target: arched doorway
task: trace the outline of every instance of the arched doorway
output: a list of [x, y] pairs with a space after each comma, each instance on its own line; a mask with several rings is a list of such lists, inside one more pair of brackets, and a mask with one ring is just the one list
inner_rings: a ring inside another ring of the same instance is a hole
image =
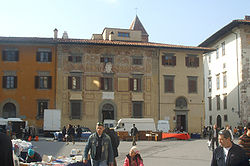
[[114, 108], [112, 104], [106, 103], [108, 104], [104, 104], [102, 108], [102, 121], [104, 121], [106, 119], [110, 119], [114, 120]]
[[221, 128], [221, 116], [219, 114], [217, 117], [217, 127], [220, 128]]
[[178, 97], [176, 100], [175, 106], [176, 122], [176, 128], [177, 130], [182, 132], [185, 131], [187, 132], [188, 130], [187, 122], [188, 116], [187, 102], [185, 98], [183, 97]]
[[12, 103], [6, 103], [3, 107], [3, 118], [15, 118], [16, 116], [16, 106]]

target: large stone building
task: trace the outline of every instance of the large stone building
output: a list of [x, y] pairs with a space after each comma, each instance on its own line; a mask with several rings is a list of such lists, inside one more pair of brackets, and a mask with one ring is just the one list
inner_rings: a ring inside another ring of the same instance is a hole
[[148, 35], [137, 16], [128, 29], [105, 28], [101, 34], [93, 34], [92, 40], [70, 39], [58, 39], [57, 54], [57, 87], [56, 98], [57, 108], [62, 110], [62, 125], [73, 124], [85, 125], [93, 129], [97, 121], [101, 121], [105, 119], [112, 119], [117, 120], [128, 117], [149, 117], [154, 118], [155, 122], [161, 119], [168, 119], [171, 125], [171, 129], [178, 128], [176, 129], [192, 132], [200, 132], [204, 123], [203, 80], [203, 66], [201, 57], [203, 53], [212, 50], [207, 48], [182, 46], [154, 43], [148, 42]]
[[169, 120], [171, 130], [175, 129], [190, 132], [200, 132], [204, 122], [204, 112], [203, 71], [202, 55], [213, 50], [209, 48], [173, 45], [149, 42], [149, 35], [136, 15], [129, 29], [105, 28], [101, 34], [93, 34], [92, 39], [70, 39], [65, 31], [62, 38], [57, 37], [57, 30], [54, 31], [54, 38], [18, 38], [4, 37], [0, 38], [1, 59], [0, 64], [0, 117], [21, 117], [38, 128], [42, 128], [43, 122], [43, 111], [47, 108], [53, 108], [62, 110], [61, 126], [69, 124], [85, 126], [94, 129], [96, 122], [106, 119], [112, 119], [117, 120], [130, 117], [145, 118], [154, 118], [155, 122], [165, 119]]
[[246, 16], [244, 20], [234, 20], [230, 23], [219, 30], [198, 46], [215, 48], [213, 52], [205, 54], [204, 59], [205, 93], [205, 98], [206, 104], [205, 108], [206, 112], [206, 125], [216, 124], [221, 127], [222, 127], [228, 124], [234, 127], [241, 125], [246, 125], [247, 122], [250, 122], [250, 88], [249, 83], [250, 79], [249, 75], [250, 63], [250, 17]]
[[56, 57], [55, 59], [56, 52], [54, 38], [31, 38], [9, 37], [0, 37], [0, 57], [1, 55], [0, 64], [0, 117], [9, 118], [21, 118], [28, 121], [30, 126], [32, 125], [42, 129], [43, 121], [43, 110], [47, 108], [55, 108], [56, 66]]

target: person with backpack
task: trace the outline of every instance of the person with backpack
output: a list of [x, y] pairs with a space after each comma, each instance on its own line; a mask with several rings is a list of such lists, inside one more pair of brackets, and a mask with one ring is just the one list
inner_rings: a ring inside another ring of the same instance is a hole
[[138, 133], [139, 133], [137, 127], [136, 129], [135, 124], [133, 124], [133, 127], [132, 127], [130, 132], [132, 137], [133, 137], [132, 147], [133, 146], [137, 145], [136, 144], [136, 137]]
[[110, 138], [111, 140], [113, 152], [114, 157], [114, 166], [117, 166], [116, 160], [115, 158], [118, 157], [118, 147], [120, 143], [120, 141], [119, 137], [115, 131], [113, 130], [115, 129], [111, 129], [107, 127], [106, 127], [104, 131]]

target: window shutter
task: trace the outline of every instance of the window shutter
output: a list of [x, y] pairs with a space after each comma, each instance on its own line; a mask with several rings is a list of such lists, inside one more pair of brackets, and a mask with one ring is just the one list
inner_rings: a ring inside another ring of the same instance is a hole
[[72, 62], [72, 56], [69, 56], [68, 59], [68, 61]]
[[76, 82], [77, 80], [76, 84], [77, 82], [76, 87], [78, 89], [80, 89], [81, 77], [76, 77]]
[[173, 56], [172, 59], [173, 63], [171, 64], [174, 66], [176, 66], [176, 56]]
[[19, 61], [19, 51], [15, 51], [16, 59], [15, 57], [16, 61]]
[[6, 59], [6, 51], [4, 49], [2, 52], [2, 60], [5, 61]]
[[72, 77], [70, 76], [68, 76], [68, 89], [72, 89]]
[[52, 52], [48, 52], [48, 62], [52, 62]]
[[14, 76], [14, 88], [17, 88], [17, 76]]
[[39, 63], [40, 59], [40, 52], [37, 51], [36, 56], [36, 61], [38, 61]]
[[51, 89], [52, 87], [52, 76], [48, 76], [48, 89]]
[[189, 67], [189, 57], [185, 57], [186, 66]]
[[166, 81], [166, 85], [167, 87], [166, 88], [167, 92], [172, 92], [173, 90], [172, 86], [173, 88], [173, 83], [171, 79], [167, 79]]
[[162, 65], [165, 65], [165, 56], [162, 56]]
[[100, 79], [101, 84], [100, 88], [101, 86], [101, 90], [104, 90], [104, 78], [102, 76]]
[[35, 89], [38, 89], [39, 87], [39, 76], [35, 76]]
[[2, 85], [3, 88], [7, 88], [6, 87], [7, 76], [3, 76]]
[[130, 91], [133, 91], [133, 87], [134, 89], [133, 84], [133, 78], [130, 78]]
[[199, 67], [199, 57], [195, 57], [195, 66], [198, 67]]

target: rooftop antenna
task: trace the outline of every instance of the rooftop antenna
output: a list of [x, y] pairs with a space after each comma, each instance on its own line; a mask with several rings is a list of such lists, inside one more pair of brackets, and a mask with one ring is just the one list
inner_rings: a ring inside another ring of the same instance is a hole
[[137, 12], [138, 8], [135, 8], [136, 12], [136, 14], [137, 16]]

